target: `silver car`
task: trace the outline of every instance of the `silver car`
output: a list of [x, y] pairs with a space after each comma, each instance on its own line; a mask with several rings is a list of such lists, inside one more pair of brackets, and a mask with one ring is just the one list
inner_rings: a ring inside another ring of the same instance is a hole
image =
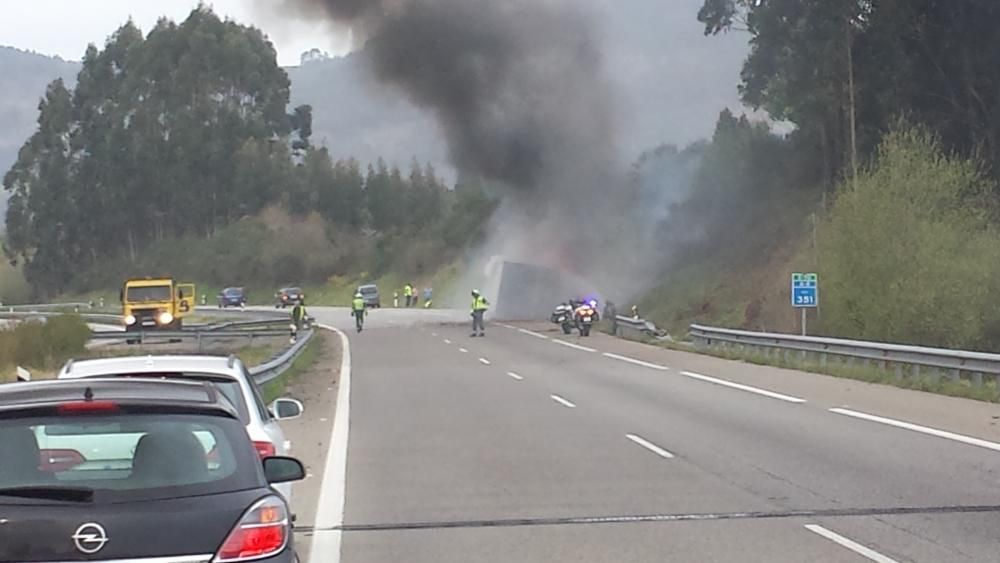
[[[288, 398], [279, 398], [266, 407], [258, 387], [242, 362], [237, 357], [193, 356], [142, 356], [74, 361], [69, 362], [59, 371], [58, 378], [63, 379], [122, 377], [159, 377], [171, 379], [212, 381], [235, 407], [260, 458], [290, 455], [291, 446], [278, 421], [300, 417], [304, 409], [301, 402]], [[275, 489], [291, 503], [291, 483], [275, 485]]]

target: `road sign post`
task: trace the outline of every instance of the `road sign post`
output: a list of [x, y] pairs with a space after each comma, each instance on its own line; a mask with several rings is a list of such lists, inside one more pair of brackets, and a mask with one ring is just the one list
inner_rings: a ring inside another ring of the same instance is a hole
[[807, 309], [818, 307], [818, 275], [814, 273], [793, 273], [791, 277], [791, 303], [794, 308], [800, 309], [801, 315], [801, 331], [803, 336], [807, 335]]

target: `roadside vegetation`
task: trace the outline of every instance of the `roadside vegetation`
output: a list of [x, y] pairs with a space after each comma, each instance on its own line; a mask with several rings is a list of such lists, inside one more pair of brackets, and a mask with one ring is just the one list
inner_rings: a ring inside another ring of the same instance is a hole
[[0, 331], [0, 381], [12, 381], [15, 377], [15, 368], [19, 366], [27, 369], [56, 370], [69, 359], [82, 356], [86, 350], [86, 344], [90, 337], [90, 330], [81, 318], [75, 315], [63, 315], [49, 319], [45, 322], [23, 322], [10, 329]]
[[[639, 301], [641, 313], [680, 336], [692, 322], [758, 330], [798, 332], [800, 318], [790, 305], [789, 278], [792, 272], [818, 272], [820, 277], [820, 310], [809, 312], [809, 333], [1000, 352], [1000, 313], [996, 304], [1000, 191], [1000, 69], [996, 65], [996, 50], [981, 47], [1000, 44], [1000, 28], [982, 23], [1000, 18], [1000, 3], [967, 3], [961, 10], [949, 3], [919, 2], [878, 3], [843, 0], [824, 2], [760, 2], [752, 0], [706, 0], [698, 16], [708, 34], [746, 32], [751, 48], [742, 70], [740, 90], [744, 103], [780, 122], [774, 127], [744, 123], [723, 112], [712, 140], [674, 153], [694, 153], [699, 160], [684, 197], [673, 205], [662, 240], [669, 250], [659, 284]], [[637, 163], [635, 173], [643, 181], [665, 185], [678, 176], [678, 167], [662, 167], [675, 156], [662, 150]]]
[[87, 51], [74, 90], [57, 79], [43, 92], [37, 128], [2, 181], [11, 198], [6, 218], [5, 254], [23, 273], [38, 298], [113, 292], [127, 276], [167, 275], [200, 283], [206, 290], [241, 284], [268, 293], [283, 284], [322, 288], [331, 280], [365, 273], [365, 279], [428, 277], [461, 257], [464, 248], [483, 237], [482, 227], [496, 204], [478, 180], [447, 185], [432, 166], [414, 161], [400, 167], [380, 160], [364, 164], [348, 156], [336, 157], [312, 142], [312, 107], [301, 106], [288, 110], [290, 85], [286, 72], [276, 65], [275, 52], [260, 30], [223, 20], [201, 5], [180, 25], [164, 19], [145, 37], [130, 21], [115, 32], [101, 50], [92, 46]]

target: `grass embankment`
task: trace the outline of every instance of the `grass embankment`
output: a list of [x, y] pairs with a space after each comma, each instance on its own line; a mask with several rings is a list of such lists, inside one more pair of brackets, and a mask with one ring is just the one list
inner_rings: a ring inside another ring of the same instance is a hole
[[70, 358], [82, 356], [86, 351], [86, 344], [90, 337], [90, 330], [80, 317], [75, 315], [64, 315], [49, 319], [46, 323], [36, 322], [22, 323], [10, 330], [0, 330], [0, 382], [12, 381], [16, 378], [15, 369], [18, 366], [31, 370], [55, 371]]
[[310, 369], [320, 355], [325, 344], [322, 334], [316, 333], [289, 368], [279, 377], [262, 386], [261, 391], [265, 403], [269, 403], [283, 395], [287, 385]]

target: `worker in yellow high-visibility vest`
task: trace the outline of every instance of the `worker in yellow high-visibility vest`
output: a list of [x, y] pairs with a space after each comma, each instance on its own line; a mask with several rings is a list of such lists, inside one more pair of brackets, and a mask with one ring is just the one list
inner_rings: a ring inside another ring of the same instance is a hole
[[489, 307], [489, 304], [485, 297], [482, 296], [478, 290], [472, 290], [472, 297], [471, 313], [473, 321], [471, 337], [485, 337], [484, 316]]

